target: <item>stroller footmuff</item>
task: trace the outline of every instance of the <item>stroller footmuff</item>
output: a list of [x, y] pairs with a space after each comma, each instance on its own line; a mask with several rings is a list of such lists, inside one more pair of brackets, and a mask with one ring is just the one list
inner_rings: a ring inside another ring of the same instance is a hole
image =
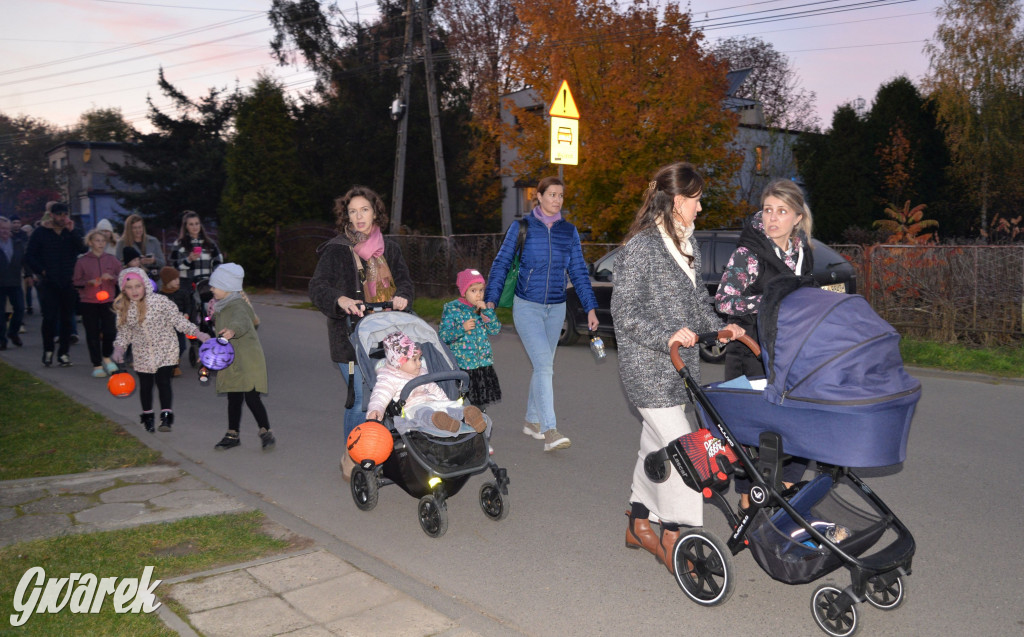
[[[878, 608], [892, 610], [903, 602], [903, 579], [910, 574], [916, 544], [909, 530], [850, 467], [879, 467], [904, 462], [910, 423], [920, 394], [920, 384], [904, 372], [898, 349], [898, 334], [860, 297], [793, 285], [793, 278], [772, 281], [763, 297], [759, 327], [760, 352], [767, 372], [765, 380], [748, 384], [732, 382], [697, 386], [676, 350], [671, 357], [694, 403], [701, 428], [645, 458], [645, 471], [651, 480], [680, 479], [724, 511], [733, 531], [725, 544], [705, 529], [686, 529], [672, 552], [677, 582], [689, 599], [706, 606], [724, 603], [732, 592], [731, 556], [748, 548], [757, 564], [771, 577], [788, 584], [810, 583], [844, 566], [850, 572], [851, 584], [843, 589], [825, 583], [814, 592], [811, 605], [814, 620], [821, 630], [835, 637], [847, 637], [857, 631], [857, 603], [865, 601]], [[782, 486], [780, 466], [788, 453], [816, 460], [819, 475], [788, 490]], [[725, 499], [732, 473], [751, 479], [751, 508], [737, 516]], [[700, 335], [702, 342], [714, 341], [718, 334]]]
[[421, 420], [404, 418], [403, 407], [412, 389], [427, 382], [436, 382], [452, 400], [465, 400], [469, 379], [468, 375], [456, 366], [453, 356], [426, 321], [405, 312], [392, 311], [369, 314], [357, 323], [351, 337], [365, 384], [363, 390], [364, 410], [376, 378], [377, 364], [381, 360], [380, 341], [389, 333], [399, 329], [413, 339], [420, 348], [428, 373], [408, 382], [399, 399], [389, 404], [381, 421], [391, 433], [393, 445], [390, 455], [380, 464], [365, 462], [353, 469], [350, 484], [351, 494], [358, 508], [369, 511], [377, 505], [379, 487], [394, 484], [419, 501], [417, 510], [420, 526], [427, 535], [435, 538], [444, 535], [448, 528], [447, 499], [457, 494], [473, 476], [490, 470], [493, 478], [482, 485], [478, 494], [479, 504], [485, 516], [494, 521], [505, 519], [510, 511], [507, 470], [497, 465], [489, 455], [490, 418], [483, 414], [488, 426], [480, 433], [464, 423], [459, 431], [450, 432], [424, 425]]

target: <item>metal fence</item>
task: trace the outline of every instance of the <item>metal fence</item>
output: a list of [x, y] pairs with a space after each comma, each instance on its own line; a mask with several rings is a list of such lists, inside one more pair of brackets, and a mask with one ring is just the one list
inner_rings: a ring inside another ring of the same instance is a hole
[[[1024, 246], [918, 246], [884, 245], [876, 246], [832, 245], [857, 268], [858, 292], [869, 300], [876, 311], [904, 334], [945, 342], [968, 341], [987, 345], [1020, 341], [1024, 333]], [[461, 270], [474, 267], [486, 276], [503, 238], [503, 233], [447, 236], [391, 235], [400, 244], [418, 297], [446, 298], [456, 296], [455, 275]], [[277, 237], [277, 288], [305, 291], [317, 261], [316, 247], [336, 235], [333, 226], [319, 222], [279, 229]], [[618, 244], [584, 243], [584, 258], [591, 264]]]

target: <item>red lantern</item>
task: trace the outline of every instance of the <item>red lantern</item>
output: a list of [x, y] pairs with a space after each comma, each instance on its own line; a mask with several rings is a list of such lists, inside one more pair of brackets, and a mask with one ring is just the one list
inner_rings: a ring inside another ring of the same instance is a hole
[[129, 372], [119, 372], [112, 375], [108, 381], [108, 391], [114, 396], [120, 398], [126, 398], [132, 395], [135, 389], [136, 383], [134, 378]]
[[190, 334], [186, 334], [186, 338], [189, 340], [196, 340], [197, 338], [198, 337]]
[[347, 446], [349, 455], [358, 465], [368, 460], [376, 464], [381, 464], [389, 457], [393, 448], [393, 440], [391, 432], [383, 425], [374, 421], [367, 421], [355, 427], [348, 437]]
[[96, 293], [96, 299], [99, 301], [106, 301], [110, 296], [108, 292], [104, 290], [101, 290]]

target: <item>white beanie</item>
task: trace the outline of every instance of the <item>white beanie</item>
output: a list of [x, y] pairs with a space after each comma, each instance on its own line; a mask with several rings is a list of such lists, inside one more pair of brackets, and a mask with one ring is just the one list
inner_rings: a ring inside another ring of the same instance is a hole
[[108, 219], [104, 218], [99, 221], [96, 226], [96, 230], [107, 231], [113, 232], [113, 228], [111, 223]]
[[224, 263], [215, 269], [209, 280], [209, 285], [214, 288], [218, 288], [227, 292], [241, 292], [243, 288], [244, 270], [240, 265], [233, 263]]

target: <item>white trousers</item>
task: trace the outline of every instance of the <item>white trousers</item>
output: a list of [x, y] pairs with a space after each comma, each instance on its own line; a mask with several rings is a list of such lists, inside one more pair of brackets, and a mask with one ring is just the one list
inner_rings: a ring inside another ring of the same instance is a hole
[[637, 408], [643, 419], [638, 459], [634, 469], [630, 501], [644, 504], [652, 512], [651, 521], [661, 520], [688, 526], [703, 526], [703, 495], [689, 488], [674, 469], [665, 482], [658, 484], [648, 479], [644, 471], [644, 459], [648, 453], [659, 450], [681, 436], [696, 430], [696, 425], [691, 423], [693, 408], [682, 405], [668, 408]]

